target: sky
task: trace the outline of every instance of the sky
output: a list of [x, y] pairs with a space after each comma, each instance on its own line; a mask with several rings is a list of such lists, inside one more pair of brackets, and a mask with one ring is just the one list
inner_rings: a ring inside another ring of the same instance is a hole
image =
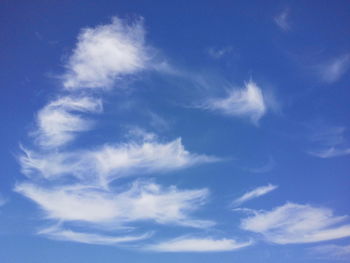
[[346, 1], [115, 1], [109, 0], [43, 1], [3, 0], [0, 6], [0, 78], [1, 82], [0, 111], [1, 120], [0, 179], [0, 262], [4, 263], [153, 262], [248, 262], [350, 262], [350, 182], [349, 178], [350, 164], [350, 103], [350, 3]]

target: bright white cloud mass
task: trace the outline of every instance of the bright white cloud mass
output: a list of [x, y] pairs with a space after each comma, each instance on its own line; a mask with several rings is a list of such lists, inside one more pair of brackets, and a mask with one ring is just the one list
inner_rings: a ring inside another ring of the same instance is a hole
[[254, 82], [250, 81], [245, 84], [245, 89], [235, 89], [230, 92], [225, 98], [217, 98], [209, 100], [207, 105], [202, 106], [205, 108], [223, 113], [223, 114], [231, 116], [246, 117], [252, 121], [253, 123], [257, 123], [262, 116], [266, 113], [267, 109], [262, 90]]
[[68, 61], [67, 68], [67, 72], [64, 77], [64, 86], [69, 89], [84, 88], [107, 88], [111, 86], [115, 80], [125, 75], [134, 73], [145, 68], [147, 62], [150, 58], [144, 43], [144, 39], [145, 31], [143, 25], [142, 19], [139, 19], [130, 24], [115, 17], [111, 24], [98, 26], [94, 28], [85, 28], [78, 37], [78, 41], [77, 45]]

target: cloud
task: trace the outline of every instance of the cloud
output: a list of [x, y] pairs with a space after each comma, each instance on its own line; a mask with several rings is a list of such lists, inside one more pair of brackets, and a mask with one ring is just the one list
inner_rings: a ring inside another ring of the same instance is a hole
[[28, 183], [23, 183], [16, 186], [15, 190], [38, 204], [45, 213], [45, 218], [56, 220], [60, 222], [84, 222], [93, 224], [121, 226], [136, 221], [146, 221], [150, 220], [160, 224], [171, 224], [194, 227], [209, 227], [215, 223], [209, 221], [192, 219], [188, 214], [197, 209], [204, 203], [209, 193], [207, 189], [191, 190], [180, 190], [173, 186], [169, 188], [164, 188], [159, 185], [152, 183], [144, 183], [136, 181], [130, 188], [122, 191], [105, 190], [98, 188], [89, 187], [82, 185], [58, 186], [53, 188], [43, 187]]
[[238, 242], [232, 239], [224, 239], [202, 238], [196, 238], [184, 236], [185, 237], [181, 237], [146, 247], [147, 250], [155, 251], [160, 252], [214, 252], [231, 251], [236, 250], [252, 245], [253, 243], [252, 241], [244, 242]]
[[78, 42], [66, 66], [67, 72], [64, 76], [64, 87], [68, 89], [87, 88], [106, 88], [111, 86], [116, 79], [126, 75], [135, 73], [145, 68], [147, 62], [150, 58], [145, 45], [144, 40], [145, 31], [143, 26], [143, 22], [141, 18], [129, 24], [121, 19], [114, 17], [111, 24], [101, 25], [94, 28], [83, 29], [78, 37]]
[[347, 155], [350, 154], [350, 148], [345, 146], [346, 142], [345, 136], [346, 128], [340, 126], [336, 126], [332, 127], [326, 127], [318, 128], [317, 131], [314, 131], [311, 137], [311, 141], [313, 142], [315, 146], [313, 150], [308, 151], [309, 154], [320, 158], [329, 158]]
[[289, 9], [287, 9], [285, 10], [276, 16], [274, 17], [274, 21], [278, 27], [284, 31], [286, 31], [290, 30], [291, 25], [290, 27], [289, 16]]
[[309, 154], [321, 158], [329, 158], [341, 156], [348, 155], [350, 154], [350, 148], [345, 148], [341, 149], [333, 147], [329, 147], [331, 148], [324, 149], [317, 151], [309, 151]]
[[244, 195], [233, 201], [233, 204], [236, 206], [240, 205], [243, 203], [255, 198], [259, 197], [268, 193], [278, 188], [278, 186], [270, 184], [269, 184], [265, 186], [258, 187], [244, 194]]
[[241, 225], [242, 229], [258, 233], [262, 235], [266, 240], [277, 244], [310, 243], [350, 237], [350, 224], [346, 224], [338, 225], [348, 218], [345, 216], [334, 216], [332, 210], [325, 208], [314, 207], [309, 205], [303, 205], [291, 203], [287, 203], [284, 205], [276, 208], [270, 211], [255, 211], [254, 215], [246, 218], [242, 220]]
[[322, 245], [311, 248], [309, 250], [312, 254], [323, 259], [342, 260], [346, 260], [350, 258], [350, 245], [344, 245], [346, 246], [330, 244], [332, 245]]
[[257, 123], [262, 116], [266, 113], [267, 109], [264, 99], [263, 92], [254, 82], [250, 81], [245, 84], [245, 89], [237, 90], [233, 90], [229, 93], [227, 97], [223, 98], [217, 98], [209, 100], [202, 108], [220, 112], [227, 115], [232, 116], [245, 117], [249, 118], [252, 122]]
[[131, 236], [110, 236], [106, 235], [96, 234], [77, 232], [67, 229], [63, 229], [54, 225], [53, 227], [43, 229], [37, 234], [44, 235], [54, 240], [69, 241], [83, 243], [87, 244], [108, 245], [116, 245], [118, 244], [139, 241], [152, 237], [152, 232], [145, 233], [141, 235]]
[[81, 113], [97, 113], [102, 111], [102, 105], [101, 100], [88, 97], [76, 97], [66, 96], [68, 97], [63, 97], [51, 102], [38, 112], [37, 117], [37, 129], [33, 134], [36, 138], [36, 140], [41, 147], [56, 147], [64, 145], [73, 140], [77, 132], [88, 131], [92, 126], [92, 122], [81, 115]]
[[105, 185], [114, 180], [121, 177], [133, 175], [141, 175], [155, 173], [159, 173], [182, 169], [198, 164], [218, 161], [218, 158], [205, 155], [201, 155], [188, 152], [184, 147], [180, 138], [169, 142], [164, 142], [157, 141], [156, 136], [147, 138], [152, 140], [141, 141], [133, 140], [123, 143], [113, 145], [107, 144], [92, 150], [81, 150], [66, 152], [39, 153], [24, 149], [24, 154], [19, 157], [23, 173], [29, 176], [33, 175], [39, 175], [45, 178], [55, 178], [65, 176], [72, 176], [93, 180], [101, 185]]
[[341, 78], [348, 70], [350, 66], [350, 54], [344, 54], [340, 56], [339, 56], [319, 65], [316, 67], [320, 76], [322, 80], [328, 83], [333, 83], [341, 79]]

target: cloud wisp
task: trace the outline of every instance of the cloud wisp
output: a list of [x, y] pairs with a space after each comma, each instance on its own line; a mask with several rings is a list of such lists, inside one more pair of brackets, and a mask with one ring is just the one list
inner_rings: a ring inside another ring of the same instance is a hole
[[108, 235], [78, 232], [67, 229], [63, 229], [62, 227], [58, 226], [53, 226], [48, 228], [43, 229], [38, 232], [39, 235], [42, 235], [54, 240], [67, 241], [82, 243], [88, 244], [103, 245], [116, 245], [133, 242], [140, 241], [150, 238], [152, 236], [152, 232], [147, 232], [143, 234], [139, 235], [131, 236], [130, 235], [126, 236], [115, 236]]
[[205, 238], [198, 238], [186, 236], [181, 237], [166, 241], [153, 245], [147, 246], [146, 250], [161, 252], [216, 252], [231, 251], [241, 249], [252, 245], [254, 241], [241, 242], [231, 239], [214, 239], [209, 237]]
[[180, 190], [173, 186], [168, 189], [153, 183], [135, 181], [130, 188], [119, 192], [111, 189], [107, 190], [89, 187], [82, 185], [58, 186], [54, 188], [43, 187], [28, 183], [24, 183], [17, 185], [15, 190], [38, 204], [44, 212], [47, 219], [56, 220], [59, 222], [83, 222], [91, 224], [122, 226], [132, 222], [143, 221], [153, 221], [159, 224], [170, 224], [202, 228], [210, 226], [215, 223], [209, 221], [193, 219], [189, 217], [189, 213], [199, 208], [205, 201], [209, 193], [207, 189], [189, 190]]
[[253, 190], [246, 193], [240, 197], [234, 200], [232, 204], [235, 206], [238, 206], [248, 201], [262, 196], [278, 188], [278, 186], [270, 184], [269, 184], [265, 186], [261, 186], [254, 189]]
[[289, 31], [291, 27], [289, 19], [289, 9], [287, 9], [283, 11], [276, 16], [274, 17], [274, 21], [277, 26], [284, 31]]
[[33, 134], [37, 142], [41, 147], [50, 148], [62, 146], [73, 140], [78, 132], [86, 131], [90, 129], [93, 125], [92, 121], [83, 116], [82, 114], [93, 113], [100, 113], [102, 110], [102, 103], [100, 99], [89, 97], [66, 96], [53, 101], [48, 104], [42, 109], [41, 109], [37, 115], [37, 130]]
[[329, 158], [347, 155], [350, 154], [350, 147], [346, 147], [346, 139], [345, 137], [346, 127], [336, 126], [334, 127], [327, 127], [313, 133], [311, 137], [311, 141], [316, 145], [313, 150], [308, 151], [309, 154], [320, 158]]
[[246, 218], [241, 221], [241, 228], [250, 231], [261, 234], [266, 240], [278, 244], [282, 244], [311, 243], [350, 237], [350, 224], [343, 223], [347, 218], [347, 216], [334, 216], [332, 210], [326, 208], [322, 208], [292, 203], [287, 203], [270, 211], [254, 211], [254, 215]]
[[260, 119], [264, 116], [267, 111], [267, 106], [263, 94], [262, 90], [252, 81], [247, 82], [244, 89], [235, 89], [230, 91], [227, 97], [221, 98], [215, 98], [208, 100], [201, 108], [216, 111], [229, 116], [240, 117], [244, 117], [250, 119], [253, 123], [257, 124]]
[[107, 144], [92, 150], [80, 150], [65, 152], [40, 153], [24, 149], [24, 154], [19, 158], [23, 173], [28, 176], [39, 175], [45, 178], [60, 178], [66, 176], [73, 176], [80, 179], [84, 179], [88, 182], [104, 186], [116, 179], [127, 176], [144, 175], [156, 173], [160, 173], [187, 168], [198, 164], [205, 163], [215, 162], [220, 159], [210, 156], [191, 153], [185, 149], [180, 138], [169, 142], [161, 142], [152, 137], [150, 140], [140, 142], [135, 140], [131, 140], [125, 143], [115, 144]]
[[319, 65], [316, 67], [319, 75], [322, 80], [327, 83], [331, 84], [336, 82], [342, 78], [345, 73], [349, 70], [350, 66], [350, 54], [344, 54], [340, 56], [339, 56]]

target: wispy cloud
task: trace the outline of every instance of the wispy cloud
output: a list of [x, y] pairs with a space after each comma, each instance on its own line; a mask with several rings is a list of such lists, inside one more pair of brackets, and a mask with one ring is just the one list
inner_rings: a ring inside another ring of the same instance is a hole
[[250, 81], [245, 84], [245, 89], [238, 89], [231, 90], [227, 97], [221, 98], [216, 98], [208, 100], [202, 107], [202, 108], [220, 112], [226, 115], [232, 116], [243, 117], [249, 118], [253, 123], [257, 123], [267, 111], [267, 107], [264, 98], [262, 90], [252, 81]]
[[124, 75], [134, 73], [145, 68], [147, 62], [150, 57], [144, 42], [145, 31], [143, 26], [143, 22], [141, 18], [132, 23], [128, 23], [115, 17], [111, 24], [98, 26], [94, 28], [87, 28], [83, 30], [78, 37], [78, 43], [66, 66], [67, 72], [64, 76], [64, 86], [69, 89], [86, 88], [107, 88], [111, 86], [116, 79]]
[[269, 184], [265, 186], [261, 186], [254, 189], [253, 190], [246, 193], [242, 196], [233, 201], [233, 205], [236, 206], [238, 206], [245, 202], [246, 202], [252, 199], [257, 198], [266, 194], [278, 188], [278, 186], [270, 184]]
[[185, 236], [174, 239], [170, 240], [146, 247], [147, 250], [155, 251], [160, 252], [212, 252], [231, 251], [240, 249], [251, 245], [254, 243], [251, 241], [243, 242], [239, 242], [235, 240], [231, 239], [224, 239], [202, 238], [198, 238]]
[[350, 148], [339, 148], [331, 147], [329, 148], [316, 151], [309, 151], [309, 154], [313, 155], [320, 158], [329, 158], [341, 156], [348, 155], [350, 154]]
[[203, 204], [209, 193], [207, 189], [191, 190], [180, 190], [173, 186], [167, 189], [153, 183], [143, 183], [136, 181], [130, 188], [122, 191], [105, 190], [98, 188], [87, 187], [83, 185], [63, 186], [56, 186], [55, 188], [41, 187], [36, 185], [25, 183], [17, 185], [15, 190], [38, 204], [42, 209], [48, 219], [53, 219], [63, 222], [75, 221], [96, 224], [121, 226], [124, 224], [137, 221], [145, 221], [150, 220], [160, 224], [175, 224], [184, 226], [199, 227], [207, 227], [215, 224], [209, 221], [193, 219], [187, 215]]
[[52, 227], [46, 228], [38, 232], [39, 235], [43, 235], [47, 237], [55, 240], [76, 242], [88, 244], [107, 245], [115, 245], [132, 242], [144, 240], [150, 238], [152, 235], [151, 231], [140, 235], [130, 236], [111, 236], [99, 234], [85, 233], [81, 232], [77, 232], [67, 229], [63, 229], [57, 226]]
[[24, 155], [19, 157], [23, 173], [29, 176], [34, 175], [39, 175], [48, 178], [56, 178], [64, 176], [74, 176], [78, 178], [84, 178], [95, 184], [105, 185], [114, 180], [121, 177], [133, 175], [143, 175], [153, 173], [159, 173], [186, 168], [198, 164], [218, 161], [218, 158], [210, 156], [191, 153], [185, 149], [180, 139], [168, 142], [161, 142], [157, 140], [156, 136], [151, 136], [145, 141], [131, 140], [125, 143], [115, 144], [107, 144], [92, 150], [81, 150], [65, 152], [40, 153], [24, 149]]
[[274, 21], [278, 27], [284, 31], [286, 31], [290, 30], [291, 27], [289, 19], [289, 9], [286, 9], [280, 13], [276, 16], [274, 17]]
[[102, 111], [102, 104], [101, 100], [90, 97], [78, 97], [66, 96], [53, 101], [48, 104], [42, 109], [41, 109], [37, 115], [37, 130], [33, 132], [39, 145], [45, 147], [56, 147], [61, 146], [73, 140], [77, 132], [85, 131], [90, 129], [92, 125], [92, 121], [82, 116], [82, 113], [97, 113]]
[[254, 232], [259, 233], [268, 241], [279, 244], [306, 243], [318, 242], [349, 237], [350, 237], [350, 224], [339, 224], [344, 222], [349, 217], [345, 216], [334, 216], [332, 210], [325, 208], [315, 207], [308, 205], [303, 205], [292, 203], [287, 203], [284, 205], [276, 208], [270, 211], [255, 211], [254, 215], [242, 220], [241, 225], [242, 229]]
[[[115, 143], [107, 142], [103, 144], [80, 147], [71, 143], [81, 132], [90, 130], [97, 124], [89, 115], [102, 112], [102, 92], [125, 78], [142, 70], [151, 69], [166, 71], [167, 64], [150, 63], [153, 58], [151, 54], [154, 50], [146, 46], [144, 39], [145, 32], [142, 19], [129, 23], [114, 17], [112, 23], [82, 30], [74, 50], [66, 63], [66, 70], [61, 79], [62, 88], [56, 98], [45, 105], [37, 114], [35, 130], [31, 134], [37, 144], [33, 147], [21, 147], [23, 151], [18, 158], [23, 172], [29, 179], [25, 182], [18, 182], [14, 190], [36, 203], [40, 207], [44, 219], [57, 222], [57, 226], [44, 229], [38, 233], [51, 238], [93, 244], [113, 244], [138, 241], [149, 237], [149, 231], [139, 236], [131, 226], [133, 232], [129, 235], [115, 236], [112, 232], [97, 233], [96, 229], [113, 230], [141, 222], [166, 225], [167, 224], [185, 227], [207, 228], [213, 226], [215, 222], [192, 217], [194, 212], [204, 204], [209, 194], [208, 189], [181, 190], [174, 186], [165, 187], [147, 180], [143, 181], [137, 180], [130, 184], [120, 179], [118, 186], [112, 181], [127, 176], [135, 176], [156, 175], [193, 166], [198, 164], [219, 161], [216, 157], [192, 153], [185, 148], [180, 138], [170, 141], [161, 140], [157, 135], [135, 128], [127, 133], [124, 140]], [[164, 128], [167, 124], [164, 120], [154, 113], [149, 117], [154, 121], [151, 125]]]
[[333, 83], [341, 79], [345, 73], [349, 70], [350, 66], [350, 54], [343, 54], [343, 55], [336, 57], [318, 65], [316, 67], [319, 75], [322, 80], [328, 83]]
[[311, 138], [310, 138], [314, 145], [314, 149], [308, 151], [309, 154], [320, 158], [329, 158], [347, 155], [350, 154], [350, 147], [345, 146], [347, 145], [345, 136], [346, 128], [339, 126], [330, 126], [326, 127], [320, 128], [313, 132]]
[[337, 245], [332, 244], [328, 245], [322, 245], [310, 248], [309, 250], [311, 254], [317, 257], [322, 259], [343, 260], [348, 260], [350, 257], [350, 245]]

